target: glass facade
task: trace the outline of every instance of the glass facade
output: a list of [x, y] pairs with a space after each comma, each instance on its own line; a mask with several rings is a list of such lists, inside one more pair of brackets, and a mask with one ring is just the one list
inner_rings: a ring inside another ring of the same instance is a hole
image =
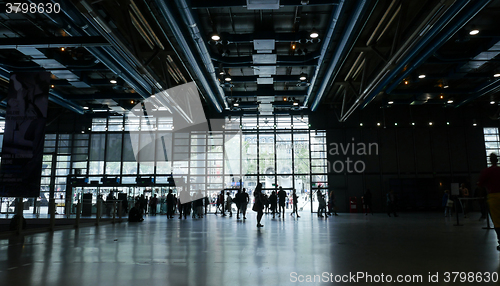
[[51, 179], [55, 180], [55, 193], [56, 203], [64, 203], [67, 194], [72, 194], [75, 201], [78, 190], [66, 192], [68, 175], [86, 177], [90, 183], [100, 184], [103, 177], [118, 177], [123, 185], [134, 185], [138, 176], [151, 176], [156, 184], [166, 184], [169, 176], [183, 179], [192, 191], [203, 190], [212, 196], [224, 189], [236, 189], [242, 186], [251, 194], [257, 183], [262, 181], [264, 191], [269, 192], [280, 185], [288, 192], [295, 188], [305, 201], [309, 201], [311, 191], [323, 190], [327, 188], [326, 131], [310, 131], [307, 116], [289, 116], [226, 117], [222, 131], [205, 131], [173, 132], [173, 123], [171, 118], [136, 118], [128, 119], [123, 117], [95, 118], [89, 131], [76, 134], [46, 134], [45, 140], [41, 186], [41, 196], [42, 206], [48, 201]]
[[487, 163], [488, 167], [492, 165], [491, 164], [489, 160], [489, 155], [492, 153], [496, 153], [494, 154], [500, 155], [500, 146], [499, 129], [495, 127], [496, 128], [485, 128], [483, 129], [484, 133], [485, 145], [486, 151]]

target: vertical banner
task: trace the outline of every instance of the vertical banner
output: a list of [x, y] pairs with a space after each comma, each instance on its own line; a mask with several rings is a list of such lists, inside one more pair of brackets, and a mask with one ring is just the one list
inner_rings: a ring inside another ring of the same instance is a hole
[[38, 72], [36, 73], [15, 73], [11, 75], [10, 80], [7, 102], [5, 129], [1, 159], [0, 176], [0, 196], [11, 197], [38, 197], [40, 192], [40, 186], [44, 139], [48, 105], [48, 95], [50, 83], [50, 72]]

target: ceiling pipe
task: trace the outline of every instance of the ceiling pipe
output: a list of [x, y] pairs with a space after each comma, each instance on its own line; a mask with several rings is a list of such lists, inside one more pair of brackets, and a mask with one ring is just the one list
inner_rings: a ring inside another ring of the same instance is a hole
[[[436, 6], [435, 13], [430, 15], [429, 22], [423, 22], [420, 28], [423, 28], [423, 31], [418, 30], [402, 46], [395, 55], [391, 58], [380, 72], [357, 99], [344, 115], [339, 119], [343, 123], [358, 107], [365, 108], [393, 78], [413, 59], [446, 27], [457, 15], [461, 11], [465, 8], [466, 4], [471, 0], [459, 0], [450, 6], [447, 10], [443, 12], [441, 17], [437, 19], [435, 24], [431, 25], [436, 13], [441, 13], [444, 5], [443, 2]], [[476, 12], [484, 7], [484, 2], [490, 2], [486, 0], [481, 0], [474, 5], [474, 9], [469, 9], [461, 19], [466, 19], [467, 15], [471, 16]], [[413, 48], [408, 51], [409, 45]], [[395, 63], [399, 63], [395, 67]]]
[[334, 7], [332, 13], [330, 21], [330, 25], [326, 32], [320, 51], [320, 56], [318, 59], [318, 64], [311, 79], [311, 84], [307, 92], [307, 95], [304, 101], [304, 107], [306, 106], [311, 96], [313, 88], [315, 85], [318, 75], [320, 69], [323, 63], [324, 59], [333, 37], [334, 31], [338, 30], [337, 29], [337, 24], [344, 6], [345, 0], [339, 0], [337, 7]]
[[[206, 92], [217, 112], [221, 113], [224, 109], [228, 107], [224, 99], [224, 91], [219, 87], [217, 87], [217, 96], [215, 93], [198, 63], [198, 61], [186, 40], [184, 32], [179, 25], [175, 15], [178, 14], [170, 6], [171, 4], [161, 0], [154, 0], [155, 3], [171, 30], [178, 43], [197, 77]], [[218, 98], [221, 98], [224, 103], [224, 108], [221, 105]], [[215, 75], [215, 68], [213, 71], [212, 79]]]
[[491, 93], [496, 92], [500, 89], [500, 79], [499, 79], [489, 83], [488, 83], [477, 89], [477, 91], [469, 97], [462, 101], [454, 105], [454, 107], [460, 107], [478, 98]]
[[[399, 85], [401, 81], [405, 78], [418, 67], [426, 60], [440, 47], [445, 43], [459, 30], [466, 24], [478, 13], [487, 5], [489, 4], [490, 0], [482, 0], [474, 3], [473, 7], [464, 11], [465, 15], [461, 16], [453, 26], [442, 34], [432, 43], [430, 47], [425, 48], [424, 54], [418, 54], [417, 60], [413, 63], [398, 77], [397, 77], [389, 87], [387, 87], [386, 92], [389, 93], [395, 89]], [[417, 56], [418, 51], [413, 55]], [[367, 104], [362, 104], [365, 106]], [[411, 59], [407, 61], [409, 62]]]
[[[358, 2], [357, 8], [351, 18], [349, 23], [337, 48], [330, 63], [312, 104], [311, 107], [311, 111], [316, 111], [323, 97], [327, 87], [331, 85], [331, 79], [334, 79], [340, 71], [340, 67], [346, 59], [346, 49], [350, 41], [351, 42], [355, 42], [358, 36], [353, 40], [350, 36], [358, 25], [359, 21], [366, 11], [368, 7], [366, 0], [362, 0]], [[352, 46], [348, 49], [352, 51]], [[366, 25], [367, 21], [362, 25]], [[307, 104], [307, 97], [305, 104]]]

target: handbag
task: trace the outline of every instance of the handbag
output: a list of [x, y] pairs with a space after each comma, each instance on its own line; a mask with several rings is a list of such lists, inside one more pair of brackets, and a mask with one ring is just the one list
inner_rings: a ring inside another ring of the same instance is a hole
[[449, 199], [448, 200], [446, 206], [449, 207], [453, 207], [453, 202], [454, 204], [453, 200]]

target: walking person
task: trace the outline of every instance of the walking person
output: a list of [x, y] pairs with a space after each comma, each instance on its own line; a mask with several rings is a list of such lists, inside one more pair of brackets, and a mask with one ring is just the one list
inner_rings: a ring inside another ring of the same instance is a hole
[[240, 200], [240, 206], [241, 214], [243, 215], [243, 219], [246, 219], [246, 216], [247, 206], [250, 201], [250, 199], [248, 193], [247, 193], [245, 188], [243, 188], [242, 194]]
[[226, 209], [229, 213], [229, 217], [232, 217], [232, 205], [233, 201], [231, 195], [230, 197], [230, 193], [229, 191], [225, 194], [227, 195], [226, 202]]
[[500, 251], [500, 167], [496, 164], [498, 164], [498, 158], [495, 153], [491, 153], [490, 156], [491, 167], [484, 169], [481, 173], [479, 181], [479, 186], [485, 187], [487, 191], [487, 200], [489, 208], [490, 215], [495, 228], [495, 230], [499, 244], [496, 249]]
[[269, 201], [272, 214], [273, 216], [273, 220], [275, 217], [275, 215], [277, 211], [277, 207], [278, 199], [276, 192], [277, 191], [272, 191], [271, 195], [269, 197]]
[[286, 193], [280, 185], [277, 195], [279, 200], [278, 204], [279, 202], [279, 216], [281, 215], [283, 218], [284, 220], [285, 211], [286, 199], [287, 195]]
[[169, 189], [169, 192], [166, 199], [167, 207], [167, 218], [170, 219], [174, 217], [175, 203], [175, 199], [171, 189]]
[[324, 213], [326, 218], [328, 217], [328, 215], [326, 211], [326, 203], [324, 195], [321, 191], [322, 190], [318, 190], [317, 193], [317, 197], [319, 205], [318, 206], [318, 217], [323, 217], [323, 213]]
[[453, 203], [450, 196], [449, 190], [445, 190], [444, 193], [442, 200], [442, 205], [444, 208], [444, 213], [445, 217], [450, 216], [451, 216], [451, 208], [453, 204]]
[[155, 215], [156, 217], [157, 209], [157, 205], [158, 201], [156, 193], [150, 200], [149, 202], [150, 210], [151, 215]]
[[395, 206], [396, 201], [395, 196], [393, 190], [391, 190], [386, 194], [387, 202], [387, 213], [390, 218], [392, 212], [394, 215], [394, 217], [398, 217], [397, 213], [396, 212], [396, 204]]
[[335, 197], [333, 189], [332, 191], [331, 189], [328, 196], [329, 202], [329, 204], [331, 208], [330, 211], [330, 215], [333, 215], [338, 216], [337, 211], [336, 213]]
[[236, 205], [237, 209], [237, 220], [240, 219], [240, 209], [241, 203], [239, 202], [243, 201], [241, 199], [242, 194], [242, 190], [240, 189], [239, 189], [234, 198], [233, 201]]
[[373, 216], [372, 203], [372, 195], [370, 189], [369, 190], [368, 188], [363, 196], [363, 201], [365, 208], [365, 215], [368, 215], [369, 210]]
[[291, 215], [296, 214], [297, 218], [300, 218], [299, 214], [298, 216], [298, 211], [297, 207], [298, 203], [298, 197], [295, 189], [293, 189], [292, 198], [292, 211]]
[[262, 190], [262, 183], [258, 183], [254, 191], [255, 202], [253, 208], [251, 209], [257, 212], [257, 228], [265, 226], [261, 224], [261, 218], [262, 220], [264, 206]]

